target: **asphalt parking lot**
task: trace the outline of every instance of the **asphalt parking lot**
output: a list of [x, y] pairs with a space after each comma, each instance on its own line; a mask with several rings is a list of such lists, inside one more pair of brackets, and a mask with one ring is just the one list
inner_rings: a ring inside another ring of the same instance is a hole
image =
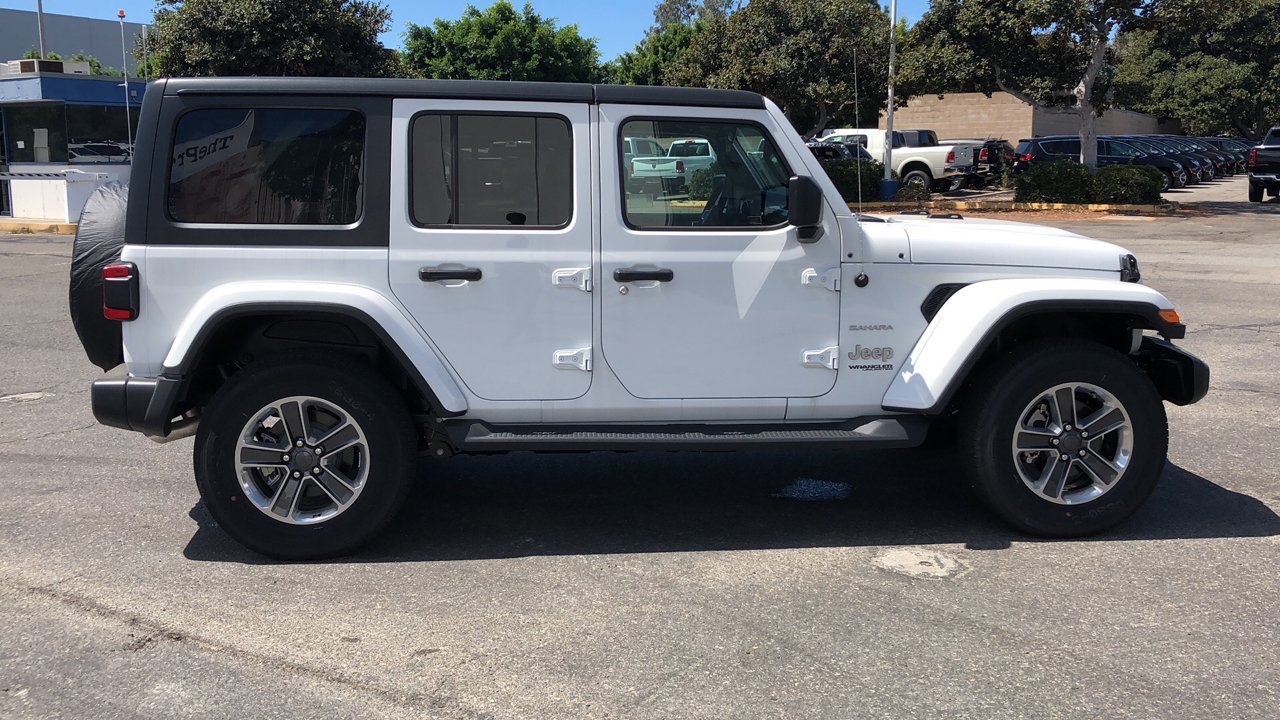
[[[1048, 222], [1125, 245], [1141, 258], [1146, 281], [1172, 297], [1190, 328], [1183, 345], [1209, 362], [1214, 373], [1210, 395], [1199, 405], [1170, 409], [1170, 463], [1155, 495], [1131, 521], [1112, 533], [1087, 541], [1045, 542], [1020, 537], [1000, 525], [964, 491], [946, 450], [725, 455], [643, 453], [460, 458], [423, 464], [421, 485], [391, 534], [355, 558], [320, 564], [266, 563], [223, 536], [198, 501], [190, 466], [191, 439], [164, 445], [94, 424], [87, 385], [98, 373], [82, 355], [65, 310], [69, 239], [43, 235], [0, 235], [0, 328], [0, 607], [0, 718], [348, 717], [535, 718], [1280, 718], [1280, 418], [1276, 366], [1280, 338], [1280, 202], [1250, 205], [1236, 201], [1170, 217], [1087, 217]], [[1237, 179], [1213, 186], [1225, 195]]]

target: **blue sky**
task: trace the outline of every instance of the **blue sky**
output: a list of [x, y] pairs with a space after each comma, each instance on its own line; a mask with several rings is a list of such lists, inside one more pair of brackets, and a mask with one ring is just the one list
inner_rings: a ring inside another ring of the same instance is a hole
[[[631, 49], [652, 23], [652, 10], [657, 0], [626, 0], [611, 2], [607, 0], [533, 0], [532, 5], [542, 15], [556, 18], [560, 25], [577, 24], [583, 35], [596, 38], [603, 59], [611, 59], [622, 52]], [[411, 0], [381, 0], [391, 8], [394, 28], [381, 39], [389, 47], [400, 47], [406, 23], [428, 24], [437, 17], [449, 19], [457, 18], [469, 3], [486, 8], [492, 0], [477, 0], [472, 2], [449, 0], [426, 2]], [[155, 5], [152, 0], [43, 0], [44, 10], [51, 13], [97, 17], [115, 20], [117, 9], [124, 9], [129, 22], [149, 22]], [[928, 4], [927, 0], [899, 0], [899, 13], [910, 21], [918, 19]], [[0, 7], [35, 10], [37, 0], [0, 0]], [[521, 5], [521, 0], [513, 0], [513, 4]]]

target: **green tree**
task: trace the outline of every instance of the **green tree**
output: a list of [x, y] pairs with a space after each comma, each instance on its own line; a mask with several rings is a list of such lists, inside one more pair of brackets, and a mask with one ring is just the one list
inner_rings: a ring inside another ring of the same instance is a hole
[[624, 53], [607, 65], [604, 73], [608, 82], [633, 85], [663, 85], [665, 70], [676, 65], [689, 46], [698, 30], [696, 25], [679, 23], [661, 27], [654, 27], [633, 51]]
[[775, 101], [795, 127], [805, 136], [817, 134], [832, 123], [849, 122], [874, 125], [886, 98], [888, 17], [874, 0], [753, 0], [736, 12], [702, 21], [688, 49], [664, 74], [665, 83], [746, 89], [758, 92]]
[[1207, 28], [1173, 26], [1127, 33], [1119, 39], [1120, 61], [1116, 81], [1116, 101], [1129, 108], [1177, 119], [1189, 133], [1201, 135], [1238, 134], [1259, 140], [1280, 117], [1280, 0], [1252, 0], [1242, 6], [1222, 8]]
[[527, 3], [519, 13], [508, 0], [501, 0], [483, 11], [469, 5], [457, 21], [437, 20], [430, 26], [409, 23], [402, 59], [409, 72], [417, 76], [431, 78], [539, 81], [595, 82], [600, 74], [596, 41], [581, 36], [576, 25], [557, 27], [555, 19], [542, 17]]
[[1206, 3], [1195, 0], [933, 0], [931, 8], [909, 32], [898, 72], [905, 98], [915, 94], [973, 91], [1004, 91], [1043, 111], [1073, 115], [1079, 119], [1083, 164], [1096, 168], [1096, 120], [1113, 102], [1112, 87], [1116, 58], [1110, 41], [1118, 31], [1172, 26], [1199, 27], [1209, 13], [1236, 0]]
[[386, 76], [394, 71], [391, 53], [381, 45], [377, 36], [390, 27], [390, 11], [380, 3], [358, 0], [160, 0], [148, 40], [156, 76], [266, 75], [283, 76]]
[[704, 20], [716, 17], [724, 17], [738, 10], [742, 4], [742, 0], [660, 0], [654, 11], [655, 29], [662, 29], [677, 25], [691, 26], [696, 20]]

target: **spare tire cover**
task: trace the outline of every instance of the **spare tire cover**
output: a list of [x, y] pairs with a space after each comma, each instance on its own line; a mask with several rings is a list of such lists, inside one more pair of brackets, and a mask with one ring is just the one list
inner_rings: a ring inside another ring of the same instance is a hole
[[87, 201], [78, 223], [70, 269], [69, 306], [71, 318], [80, 341], [90, 362], [106, 371], [123, 362], [121, 322], [104, 319], [102, 308], [102, 286], [101, 267], [120, 258], [121, 249], [125, 242], [125, 224], [128, 187], [119, 183], [108, 183], [95, 191]]

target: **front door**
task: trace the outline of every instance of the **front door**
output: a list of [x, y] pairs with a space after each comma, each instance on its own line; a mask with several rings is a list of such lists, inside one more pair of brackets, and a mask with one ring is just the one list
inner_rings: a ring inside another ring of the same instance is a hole
[[[796, 146], [773, 139], [781, 130], [764, 110], [719, 109], [715, 121], [704, 120], [707, 110], [602, 105], [600, 109], [601, 175], [601, 350], [609, 366], [629, 393], [640, 398], [775, 398], [820, 396], [834, 387], [838, 363], [839, 296], [835, 285], [840, 263], [840, 236], [830, 208], [825, 211], [824, 236], [814, 243], [800, 243], [797, 228], [787, 224], [787, 179], [805, 172]], [[622, 138], [650, 138], [663, 148], [688, 140], [710, 142], [714, 161], [702, 165], [683, 163], [685, 194], [629, 192]]]
[[471, 392], [487, 400], [559, 400], [577, 398], [587, 392], [591, 380], [592, 306], [589, 281], [592, 258], [590, 116], [586, 103], [521, 103], [515, 112], [510, 103], [454, 100], [395, 100], [393, 112], [391, 237], [389, 270], [391, 288]]

